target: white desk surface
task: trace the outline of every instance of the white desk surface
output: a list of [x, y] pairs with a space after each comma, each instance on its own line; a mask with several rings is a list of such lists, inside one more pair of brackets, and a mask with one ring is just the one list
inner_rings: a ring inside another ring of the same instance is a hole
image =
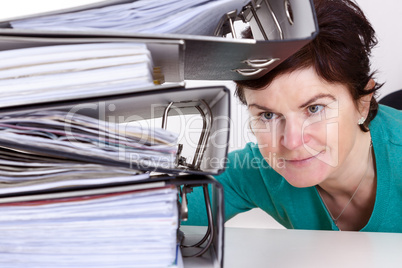
[[[383, 268], [402, 267], [402, 234], [388, 233], [346, 232], [326, 231], [290, 230], [268, 229], [225, 228], [224, 263], [224, 268], [257, 268], [262, 267], [287, 268], [304, 267], [308, 268], [357, 267], [370, 268], [374, 267]], [[188, 265], [184, 267], [206, 267], [203, 265]], [[194, 227], [186, 230], [194, 230], [199, 227]]]

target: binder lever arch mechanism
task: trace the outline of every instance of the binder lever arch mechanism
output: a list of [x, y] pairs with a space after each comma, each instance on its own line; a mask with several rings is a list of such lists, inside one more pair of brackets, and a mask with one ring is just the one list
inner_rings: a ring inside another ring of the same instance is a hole
[[[239, 11], [234, 10], [223, 15], [215, 31], [215, 36], [228, 37], [237, 40], [243, 39], [238, 35], [236, 24], [241, 22], [249, 27], [253, 39], [258, 42], [283, 41], [284, 43], [300, 34], [303, 26], [304, 29], [306, 25], [301, 26], [302, 22], [299, 19], [300, 7], [296, 1], [286, 0], [280, 1], [256, 0], [252, 0]], [[248, 67], [244, 68], [234, 68], [230, 70], [241, 76], [237, 80], [257, 78], [270, 70], [287, 57], [277, 56], [267, 57], [250, 58], [240, 61]], [[296, 6], [296, 14], [297, 22], [295, 25], [295, 13], [292, 6]], [[299, 32], [294, 32], [295, 27]]]
[[[201, 99], [197, 101], [192, 101], [170, 102], [163, 112], [162, 123], [162, 128], [166, 130], [169, 111], [173, 108], [178, 108], [178, 109], [191, 106], [196, 108], [202, 118], [203, 123], [197, 147], [195, 151], [192, 163], [187, 163], [186, 158], [180, 155], [183, 144], [179, 144], [179, 147], [176, 160], [176, 165], [187, 167], [194, 170], [199, 170], [211, 131], [213, 120], [213, 114], [208, 104], [205, 100]], [[202, 249], [191, 255], [186, 255], [183, 257], [196, 257], [201, 256], [206, 252], [212, 244], [215, 238], [214, 237], [215, 233], [213, 219], [212, 210], [208, 186], [207, 184], [200, 185], [184, 185], [179, 189], [181, 197], [180, 216], [182, 221], [188, 221], [188, 201], [187, 194], [192, 192], [194, 187], [201, 186], [203, 190], [204, 198], [206, 209], [206, 213], [208, 221], [208, 225], [207, 230], [203, 238], [199, 241], [192, 245], [182, 245], [181, 248], [198, 248], [203, 245]]]
[[[195, 151], [192, 163], [187, 163], [186, 158], [180, 155], [182, 150], [183, 145], [179, 143], [178, 155], [177, 153], [176, 164], [178, 166], [182, 166], [187, 167], [194, 170], [199, 170], [211, 131], [213, 121], [213, 117], [212, 112], [208, 104], [202, 98], [198, 101], [192, 101], [170, 102], [163, 112], [162, 124], [161, 128], [166, 129], [167, 125], [169, 111], [174, 107], [177, 108], [191, 107], [189, 106], [195, 107], [202, 117], [203, 123], [198, 144]], [[203, 111], [206, 110], [206, 112]]]
[[[256, 37], [257, 38], [261, 38], [261, 37], [265, 40], [269, 40], [268, 35], [268, 28], [261, 22], [265, 17], [269, 15], [272, 19], [276, 28], [280, 40], [285, 40], [284, 32], [276, 14], [275, 13], [269, 1], [267, 0], [251, 0], [248, 4], [244, 6], [242, 10], [238, 14], [237, 10], [230, 11], [223, 16], [215, 31], [215, 36], [225, 36], [229, 34], [234, 38], [238, 38], [235, 27], [235, 22], [241, 20], [244, 24], [250, 23]], [[294, 24], [293, 12], [290, 0], [284, 0], [284, 8], [286, 13], [286, 17], [290, 25]], [[258, 30], [259, 31], [259, 35], [255, 32]]]
[[[179, 144], [179, 147], [176, 160], [177, 167], [183, 166], [192, 170], [200, 170], [200, 167], [211, 131], [213, 122], [213, 114], [211, 108], [205, 100], [202, 99], [194, 101], [190, 101], [170, 102], [164, 110], [162, 118], [162, 128], [166, 129], [170, 110], [175, 109], [181, 109], [190, 107], [194, 107], [199, 113], [203, 122], [198, 144], [195, 151], [192, 163], [187, 163], [186, 158], [180, 155], [183, 144]], [[203, 194], [206, 208], [206, 214], [208, 222], [206, 233], [198, 242], [190, 245], [180, 245], [184, 249], [198, 249], [195, 253], [193, 252], [182, 256], [188, 258], [201, 256], [208, 251], [216, 237], [216, 231], [214, 225], [214, 219], [210, 197], [210, 193], [207, 184], [195, 185], [190, 185], [186, 184], [179, 188], [181, 200], [180, 209], [180, 217], [182, 221], [188, 221], [188, 201], [187, 194], [193, 193], [193, 187], [202, 187]]]

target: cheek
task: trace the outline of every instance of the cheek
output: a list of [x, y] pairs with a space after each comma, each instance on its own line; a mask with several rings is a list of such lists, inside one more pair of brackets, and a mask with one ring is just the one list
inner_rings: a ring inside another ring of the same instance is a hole
[[274, 167], [277, 160], [275, 159], [279, 153], [280, 150], [279, 145], [278, 133], [276, 132], [277, 133], [272, 132], [270, 128], [266, 127], [267, 128], [262, 128], [255, 130], [256, 129], [253, 130], [257, 141], [258, 147], [262, 155], [271, 167]]
[[312, 155], [316, 155], [318, 160], [326, 165], [333, 167], [337, 167], [339, 160], [339, 123], [333, 120], [332, 121], [328, 121], [322, 122], [311, 126], [310, 132], [310, 142], [306, 143], [304, 147]]
[[253, 126], [253, 132], [257, 140], [258, 145], [261, 152], [262, 151], [273, 152], [278, 150], [279, 140], [280, 134], [278, 130], [276, 128], [278, 127], [272, 123], [260, 123]]
[[357, 138], [358, 134], [358, 133], [362, 131], [360, 129], [355, 121], [355, 120], [350, 119], [353, 117], [349, 116], [348, 117], [344, 117], [342, 118], [344, 119], [339, 121], [339, 127], [338, 148], [338, 152], [339, 162], [343, 162], [352, 149]]
[[321, 149], [323, 145], [325, 145], [328, 143], [329, 139], [333, 132], [333, 126], [337, 124], [335, 122], [335, 124], [327, 122], [328, 121], [320, 121], [306, 126], [302, 129], [303, 137], [303, 141], [305, 145], [315, 146], [319, 146], [320, 147], [316, 149]]
[[323, 163], [334, 168], [335, 168], [341, 164], [347, 156], [354, 142], [356, 135], [358, 129], [351, 118], [352, 116], [345, 114], [339, 114], [338, 117], [330, 119], [310, 125], [306, 130], [309, 141], [304, 146], [311, 155], [315, 155], [324, 150], [325, 153], [319, 154], [317, 158]]

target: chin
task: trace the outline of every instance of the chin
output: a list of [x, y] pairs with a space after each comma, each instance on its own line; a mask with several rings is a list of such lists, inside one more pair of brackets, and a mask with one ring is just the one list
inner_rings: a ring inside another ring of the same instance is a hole
[[305, 176], [295, 175], [296, 176], [289, 175], [285, 175], [285, 176], [281, 174], [285, 179], [288, 183], [294, 187], [299, 188], [303, 188], [312, 187], [318, 185], [322, 180], [316, 178], [312, 179]]

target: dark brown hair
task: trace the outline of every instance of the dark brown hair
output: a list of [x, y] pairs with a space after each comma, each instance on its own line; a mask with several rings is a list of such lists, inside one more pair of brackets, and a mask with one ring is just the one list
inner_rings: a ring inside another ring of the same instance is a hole
[[[253, 80], [236, 81], [236, 93], [242, 103], [246, 104], [244, 93], [244, 88], [255, 90], [262, 89], [268, 85], [279, 75], [301, 69], [310, 67], [314, 68], [318, 75], [326, 81], [332, 83], [340, 83], [346, 85], [350, 92], [356, 104], [361, 97], [375, 92], [383, 85], [375, 83], [374, 88], [366, 90], [365, 88], [367, 84], [373, 77], [374, 73], [370, 69], [370, 60], [371, 50], [377, 43], [374, 30], [362, 11], [355, 2], [348, 0], [315, 0], [314, 4], [319, 28], [319, 32], [316, 38], [297, 52], [291, 56], [261, 78]], [[376, 116], [378, 109], [378, 104], [374, 96], [370, 102], [370, 108], [368, 116], [364, 124], [360, 126], [363, 131], [368, 131], [368, 125], [372, 119]], [[250, 35], [250, 30], [244, 33]]]

